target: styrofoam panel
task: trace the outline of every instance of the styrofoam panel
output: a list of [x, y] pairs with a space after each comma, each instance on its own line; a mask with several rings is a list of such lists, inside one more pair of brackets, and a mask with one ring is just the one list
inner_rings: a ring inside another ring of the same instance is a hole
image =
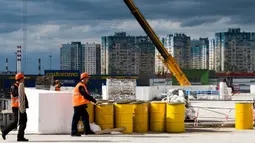
[[253, 94], [255, 93], [255, 85], [250, 85], [250, 93]]
[[149, 87], [149, 100], [151, 100], [156, 97], [157, 94], [156, 91], [157, 93], [156, 88], [155, 86], [153, 87]]
[[137, 87], [136, 90], [136, 99], [139, 100], [146, 100], [142, 98], [145, 96], [143, 94], [143, 88], [141, 87]]
[[39, 116], [39, 92], [41, 92], [36, 90], [36, 89], [25, 88], [25, 93], [26, 91], [27, 98], [29, 102], [29, 108], [26, 110], [27, 114], [28, 121], [27, 122], [27, 126], [26, 130], [27, 132], [38, 133]]
[[70, 92], [62, 92], [48, 91], [32, 89], [26, 89], [26, 92], [29, 103], [29, 107], [30, 107], [27, 111], [28, 119], [26, 132], [32, 133], [47, 134], [53, 134], [70, 133], [71, 131], [71, 123], [73, 114], [72, 99], [72, 93]]
[[107, 92], [107, 87], [106, 86], [102, 86], [102, 96], [103, 100], [107, 100], [108, 99]]
[[54, 94], [48, 93], [42, 93], [39, 98], [39, 102], [40, 106], [39, 111], [39, 133], [42, 134], [47, 134], [66, 133], [70, 133], [71, 131], [71, 125], [73, 113], [72, 100], [72, 93], [58, 93]]

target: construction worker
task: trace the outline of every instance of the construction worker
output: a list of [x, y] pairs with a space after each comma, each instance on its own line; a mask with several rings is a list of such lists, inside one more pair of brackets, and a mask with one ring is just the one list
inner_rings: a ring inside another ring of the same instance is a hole
[[59, 80], [56, 80], [54, 85], [55, 87], [55, 91], [60, 91], [61, 86], [61, 82], [60, 84]]
[[27, 119], [26, 108], [28, 108], [28, 102], [24, 88], [24, 81], [25, 77], [24, 74], [20, 73], [17, 73], [15, 77], [16, 82], [15, 84], [11, 86], [11, 102], [13, 115], [14, 119], [12, 123], [11, 123], [1, 130], [2, 132], [2, 138], [5, 140], [8, 133], [14, 129], [16, 129], [19, 122], [19, 128], [17, 137], [17, 141], [28, 141], [28, 139], [24, 138], [25, 131], [26, 127]]
[[72, 99], [74, 110], [74, 112], [72, 122], [71, 136], [81, 136], [78, 132], [77, 125], [80, 119], [81, 116], [82, 118], [82, 123], [83, 121], [85, 135], [89, 134], [93, 134], [95, 133], [90, 130], [89, 120], [89, 116], [88, 113], [86, 109], [87, 108], [87, 104], [91, 101], [95, 103], [97, 102], [89, 93], [86, 87], [86, 83], [87, 84], [90, 77], [87, 73], [82, 73], [80, 76], [80, 80], [81, 80], [76, 86], [74, 89], [74, 93], [73, 94]]

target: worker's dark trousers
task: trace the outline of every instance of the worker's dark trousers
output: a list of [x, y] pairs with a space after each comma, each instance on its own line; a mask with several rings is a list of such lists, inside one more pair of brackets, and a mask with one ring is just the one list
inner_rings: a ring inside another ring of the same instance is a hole
[[6, 126], [3, 130], [3, 134], [7, 135], [9, 132], [17, 128], [19, 122], [18, 140], [19, 139], [23, 139], [24, 137], [24, 132], [26, 128], [27, 119], [27, 115], [26, 112], [24, 113], [19, 112], [19, 109], [14, 107], [12, 108], [13, 114], [14, 119], [13, 122]]
[[77, 126], [80, 119], [80, 117], [82, 117], [82, 121], [84, 126], [84, 130], [85, 134], [91, 133], [90, 132], [89, 117], [89, 115], [84, 105], [76, 107], [74, 107], [74, 112], [72, 122], [72, 129], [71, 133], [74, 134], [78, 133], [78, 131]]

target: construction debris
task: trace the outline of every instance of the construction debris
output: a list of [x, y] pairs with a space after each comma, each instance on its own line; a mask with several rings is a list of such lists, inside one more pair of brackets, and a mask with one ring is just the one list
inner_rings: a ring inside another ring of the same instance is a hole
[[220, 82], [219, 95], [220, 93], [220, 100], [232, 100], [232, 89], [227, 86], [226, 82]]
[[96, 132], [101, 131], [101, 127], [98, 125], [94, 123], [90, 123], [90, 127], [91, 131]]
[[[189, 96], [185, 95], [185, 91], [181, 89], [171, 89], [169, 90], [168, 91], [166, 95], [167, 96], [163, 98], [162, 101], [165, 101], [169, 103], [185, 103], [186, 105], [188, 97]], [[162, 95], [165, 96], [165, 94]]]
[[113, 100], [117, 102], [120, 101], [132, 100], [136, 99], [136, 80], [134, 79], [107, 79], [107, 92], [108, 98], [109, 100]]
[[124, 127], [122, 128], [117, 128], [111, 129], [107, 129], [100, 131], [95, 132], [96, 135], [105, 134], [113, 134], [117, 132], [125, 131], [127, 129]]
[[39, 89], [50, 90], [50, 89], [54, 82], [54, 80], [53, 76], [40, 76], [42, 77], [37, 77], [35, 85], [36, 89]]
[[[105, 134], [122, 134], [121, 132], [127, 129], [125, 127], [121, 128], [108, 129], [102, 130], [100, 126], [94, 123], [90, 123], [90, 127], [91, 131], [95, 132], [96, 135]], [[79, 132], [83, 132], [84, 131], [84, 127], [83, 124], [78, 124], [77, 129], [78, 127]]]
[[196, 118], [195, 114], [196, 112], [193, 107], [191, 107], [189, 102], [188, 101], [188, 95], [184, 94], [186, 93], [185, 90], [181, 89], [169, 89], [167, 93], [163, 93], [158, 97], [156, 98], [158, 99], [163, 98], [160, 100], [165, 102], [172, 103], [184, 103], [186, 108], [185, 113], [185, 119], [188, 120], [194, 120]]

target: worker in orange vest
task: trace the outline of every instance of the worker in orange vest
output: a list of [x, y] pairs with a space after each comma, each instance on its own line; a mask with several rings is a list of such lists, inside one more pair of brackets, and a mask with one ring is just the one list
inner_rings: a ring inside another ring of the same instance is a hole
[[16, 82], [15, 84], [11, 86], [11, 102], [13, 115], [14, 119], [13, 122], [6, 126], [6, 128], [3, 128], [2, 133], [2, 138], [5, 140], [8, 133], [14, 129], [16, 129], [19, 122], [19, 128], [17, 137], [17, 141], [28, 141], [28, 139], [24, 138], [24, 132], [26, 128], [27, 120], [26, 108], [28, 108], [28, 102], [24, 88], [24, 81], [25, 77], [24, 74], [20, 73], [17, 73], [15, 77]]
[[89, 116], [88, 113], [86, 109], [88, 107], [87, 104], [91, 101], [95, 103], [97, 102], [89, 93], [86, 86], [90, 77], [87, 73], [83, 73], [80, 75], [80, 79], [81, 81], [75, 86], [74, 91], [72, 98], [73, 108], [74, 106], [74, 112], [72, 120], [72, 123], [71, 136], [81, 136], [78, 132], [77, 125], [80, 119], [81, 116], [84, 127], [85, 135], [89, 134], [93, 134], [95, 133], [90, 130], [89, 120]]
[[55, 85], [55, 91], [60, 91], [61, 85], [61, 84], [58, 79], [57, 81], [56, 79], [55, 83], [54, 87]]

